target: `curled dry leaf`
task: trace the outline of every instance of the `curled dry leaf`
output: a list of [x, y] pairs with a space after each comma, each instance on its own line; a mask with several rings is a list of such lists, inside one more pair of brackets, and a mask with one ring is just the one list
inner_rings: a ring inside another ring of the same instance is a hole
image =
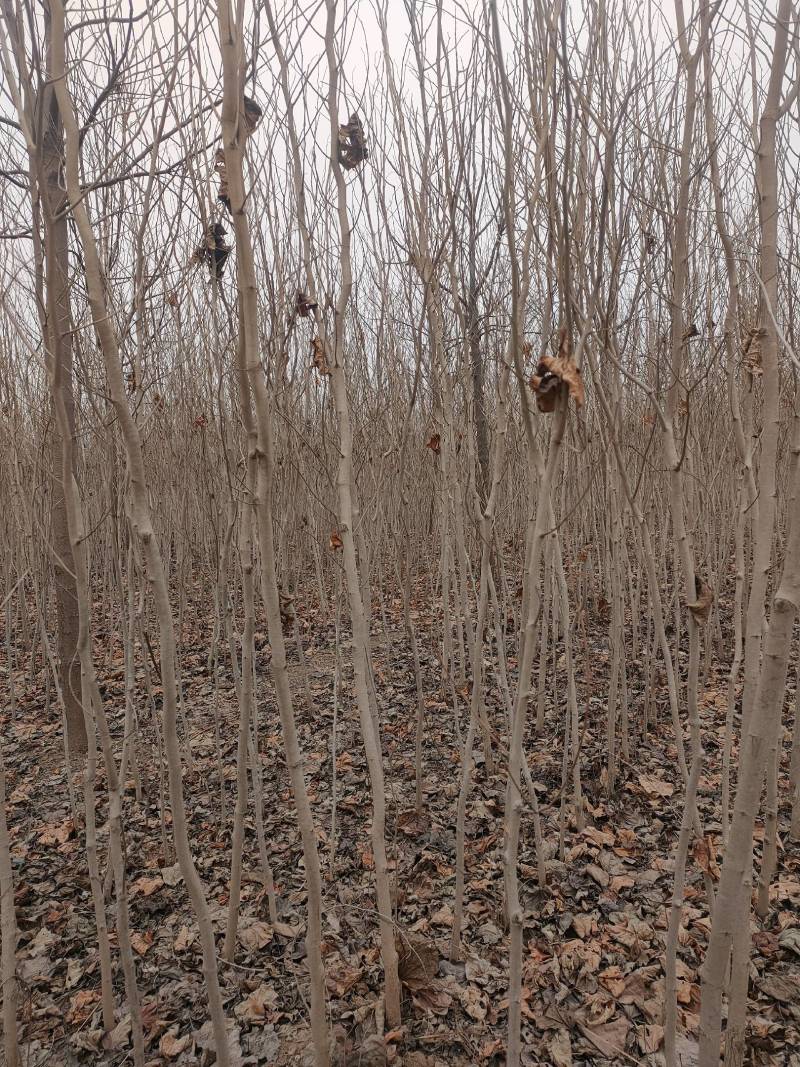
[[712, 589], [697, 576], [695, 582], [696, 600], [687, 605], [697, 623], [701, 625], [707, 621], [709, 616], [714, 597]]
[[441, 436], [437, 433], [432, 433], [426, 442], [426, 447], [430, 449], [434, 454], [439, 455], [441, 448]]

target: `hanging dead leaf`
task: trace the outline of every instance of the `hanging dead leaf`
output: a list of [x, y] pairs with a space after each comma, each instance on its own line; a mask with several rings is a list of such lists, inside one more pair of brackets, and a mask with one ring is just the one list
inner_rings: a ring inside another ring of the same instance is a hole
[[420, 937], [398, 933], [395, 938], [398, 955], [398, 971], [402, 984], [412, 992], [416, 992], [431, 986], [436, 976], [439, 963], [439, 953], [433, 943]]
[[695, 620], [700, 625], [705, 624], [709, 616], [714, 597], [712, 589], [696, 575], [695, 582], [696, 600], [687, 605]]
[[430, 449], [434, 454], [439, 455], [441, 448], [441, 436], [437, 433], [432, 433], [426, 442], [426, 447]]
[[341, 166], [347, 170], [353, 169], [368, 158], [368, 152], [364, 130], [360, 119], [356, 113], [352, 113], [347, 123], [339, 126], [338, 137], [338, 155]]
[[312, 358], [311, 367], [324, 376], [330, 376], [331, 372], [326, 359], [324, 344], [320, 337], [314, 337], [311, 342], [311, 354]]
[[335, 530], [330, 533], [329, 543], [331, 550], [337, 550], [343, 548], [343, 542], [338, 531]]

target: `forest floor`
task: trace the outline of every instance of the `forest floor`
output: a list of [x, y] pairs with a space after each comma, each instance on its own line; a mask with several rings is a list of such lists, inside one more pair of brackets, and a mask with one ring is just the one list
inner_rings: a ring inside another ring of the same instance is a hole
[[[507, 942], [503, 914], [502, 836], [505, 764], [499, 741], [505, 713], [491, 668], [486, 705], [497, 732], [499, 772], [489, 776], [480, 752], [467, 817], [467, 876], [463, 963], [448, 961], [454, 888], [455, 812], [460, 770], [459, 744], [429, 616], [417, 616], [426, 701], [424, 814], [414, 814], [415, 677], [397, 601], [388, 606], [388, 635], [375, 619], [374, 663], [383, 728], [388, 808], [387, 835], [396, 887], [397, 929], [414, 943], [428, 942], [439, 961], [436, 973], [407, 974], [402, 1028], [374, 1036], [383, 1016], [369, 834], [369, 786], [353, 703], [346, 641], [336, 737], [336, 838], [331, 842], [334, 628], [309, 609], [301, 614], [314, 706], [309, 715], [293, 649], [296, 709], [324, 871], [324, 954], [336, 1064], [409, 1067], [502, 1064], [507, 1018]], [[658, 722], [641, 737], [644, 667], [629, 658], [630, 751], [613, 798], [605, 796], [606, 706], [580, 692], [584, 728], [581, 769], [588, 816], [583, 832], [567, 824], [563, 862], [558, 852], [565, 689], [551, 679], [543, 735], [529, 731], [526, 747], [540, 805], [547, 859], [548, 887], [537, 887], [532, 821], [524, 820], [519, 866], [525, 915], [523, 1062], [527, 1065], [662, 1064], [663, 960], [674, 851], [682, 813], [682, 788], [665, 693], [657, 698]], [[16, 714], [4, 696], [2, 724], [18, 925], [19, 1009], [25, 1066], [133, 1063], [122, 974], [115, 975], [118, 1028], [102, 1033], [98, 956], [81, 821], [71, 817], [64, 774], [61, 726], [54, 703], [45, 717], [44, 676], [21, 666], [15, 673]], [[257, 642], [265, 826], [282, 921], [276, 929], [269, 925], [251, 804], [247, 821], [245, 871], [235, 965], [219, 964], [234, 1063], [285, 1066], [310, 1063], [303, 929], [305, 901], [302, 861], [276, 711], [268, 683], [269, 647], [262, 633]], [[157, 767], [150, 716], [142, 714], [140, 760], [144, 798], [137, 804], [131, 779], [126, 788], [125, 837], [132, 927], [149, 1065], [206, 1066], [213, 1063], [196, 927], [173, 852], [163, 855]], [[183, 687], [192, 763], [183, 776], [195, 859], [205, 883], [221, 947], [228, 895], [230, 829], [235, 797], [237, 705], [229, 664], [221, 668], [218, 707], [222, 776], [216, 738], [212, 676], [205, 651], [183, 654]], [[781, 807], [779, 864], [769, 919], [753, 922], [747, 1063], [800, 1065], [800, 850], [788, 840], [788, 809]], [[678, 968], [681, 1067], [696, 1064], [700, 964], [710, 926], [703, 876], [717, 877], [720, 836], [720, 768], [726, 706], [726, 677], [712, 665], [700, 703], [706, 756], [698, 800], [707, 836], [690, 850]], [[124, 672], [120, 636], [111, 629], [94, 643], [103, 692], [118, 742], [122, 731]], [[596, 682], [609, 669], [607, 623], [591, 619], [586, 647]], [[184, 632], [184, 648], [208, 649], [208, 614], [196, 613], [196, 643]], [[97, 815], [102, 856], [106, 840], [103, 803]], [[788, 733], [780, 795], [787, 797]], [[468, 704], [460, 698], [461, 729], [466, 727]], [[148, 707], [141, 671], [137, 694]], [[158, 676], [150, 676], [158, 706]]]

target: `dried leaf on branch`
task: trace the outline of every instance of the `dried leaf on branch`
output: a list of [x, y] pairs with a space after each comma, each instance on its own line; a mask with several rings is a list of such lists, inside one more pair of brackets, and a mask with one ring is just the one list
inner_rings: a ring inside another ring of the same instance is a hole
[[536, 371], [529, 381], [530, 386], [535, 394], [539, 410], [546, 413], [552, 412], [555, 408], [558, 397], [566, 386], [570, 398], [575, 402], [576, 408], [580, 409], [585, 404], [585, 391], [580, 371], [571, 355], [569, 341], [566, 331], [562, 330], [558, 356], [543, 356], [537, 366]]
[[434, 454], [439, 455], [441, 448], [441, 436], [437, 433], [432, 433], [426, 442], [426, 447], [430, 449]]
[[340, 550], [343, 546], [343, 542], [338, 531], [335, 530], [330, 533], [329, 543], [331, 550]]
[[353, 113], [350, 117], [348, 123], [339, 126], [338, 139], [338, 150], [339, 162], [344, 169], [351, 170], [357, 167], [368, 158], [368, 151], [363, 126], [357, 114]]

